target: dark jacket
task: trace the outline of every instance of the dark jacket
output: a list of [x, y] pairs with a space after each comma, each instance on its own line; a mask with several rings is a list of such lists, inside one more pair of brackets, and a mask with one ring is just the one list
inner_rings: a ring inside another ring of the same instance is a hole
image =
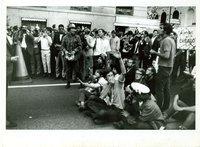
[[11, 60], [11, 58], [13, 55], [13, 45], [10, 44], [7, 38], [6, 39], [6, 48], [7, 46], [6, 55], [6, 68], [7, 72], [6, 77], [7, 83], [9, 84], [11, 80], [13, 71], [13, 64]]
[[61, 45], [62, 43], [63, 37], [64, 39], [65, 34], [64, 33], [61, 39], [60, 38], [60, 34], [62, 33], [57, 32], [56, 31], [54, 35], [53, 46], [52, 44], [53, 48], [53, 52], [51, 52], [57, 56], [59, 52], [61, 49], [60, 47], [55, 47], [56, 44]]

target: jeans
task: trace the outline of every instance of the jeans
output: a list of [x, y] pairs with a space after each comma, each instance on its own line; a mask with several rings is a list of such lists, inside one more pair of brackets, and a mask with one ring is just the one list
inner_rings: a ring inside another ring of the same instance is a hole
[[172, 69], [171, 67], [165, 67], [159, 66], [158, 72], [156, 76], [155, 87], [155, 93], [157, 101], [157, 103], [161, 110], [163, 111], [167, 109], [168, 109], [170, 102], [171, 97], [170, 84], [170, 77]]

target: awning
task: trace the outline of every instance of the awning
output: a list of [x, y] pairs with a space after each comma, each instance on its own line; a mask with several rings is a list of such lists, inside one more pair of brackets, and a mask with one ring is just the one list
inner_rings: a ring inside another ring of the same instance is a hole
[[79, 21], [75, 21], [71, 20], [70, 23], [78, 24], [82, 24], [91, 25], [92, 23], [91, 22]]
[[42, 22], [46, 22], [48, 20], [44, 19], [32, 18], [27, 18], [23, 17], [22, 20], [23, 21], [31, 21]]
[[136, 23], [138, 24], [124, 23], [120, 23], [116, 22], [115, 24], [114, 22], [114, 26], [119, 26], [132, 27], [136, 27], [149, 28], [147, 27], [152, 28], [158, 29], [158, 26], [154, 25], [148, 25], [140, 24]]

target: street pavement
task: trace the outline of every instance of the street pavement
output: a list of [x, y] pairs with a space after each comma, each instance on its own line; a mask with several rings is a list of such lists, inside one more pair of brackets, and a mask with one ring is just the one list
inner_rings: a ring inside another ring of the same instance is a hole
[[[7, 103], [7, 113], [13, 121], [17, 123], [17, 127], [12, 129], [19, 129], [42, 130], [93, 130], [111, 130], [115, 128], [111, 124], [99, 125], [95, 125], [90, 118], [84, 115], [83, 113], [79, 112], [75, 102], [78, 98], [79, 92], [79, 84], [74, 82], [70, 89], [65, 89], [66, 81], [60, 80], [54, 80], [51, 78], [35, 78], [32, 83], [21, 84], [17, 84], [9, 86], [8, 92]], [[167, 129], [176, 129], [180, 123], [173, 119], [168, 119]], [[176, 90], [176, 87], [173, 87], [173, 94]]]

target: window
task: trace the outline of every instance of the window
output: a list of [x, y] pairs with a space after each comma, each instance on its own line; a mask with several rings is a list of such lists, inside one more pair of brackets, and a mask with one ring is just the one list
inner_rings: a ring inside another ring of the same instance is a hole
[[125, 15], [131, 15], [132, 17], [133, 13], [133, 7], [116, 7], [116, 14]]
[[172, 17], [174, 19], [179, 19], [179, 11], [175, 10]]
[[81, 11], [86, 11], [91, 12], [91, 6], [73, 6], [69, 8], [72, 10]]
[[166, 23], [166, 13], [164, 11], [161, 16], [161, 19], [160, 23]]

